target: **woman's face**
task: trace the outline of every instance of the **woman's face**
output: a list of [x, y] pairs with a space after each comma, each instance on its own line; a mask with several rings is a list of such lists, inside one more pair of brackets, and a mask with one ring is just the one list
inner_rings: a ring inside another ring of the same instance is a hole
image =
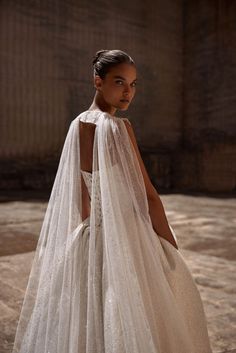
[[106, 104], [110, 105], [113, 108], [121, 110], [127, 110], [135, 94], [136, 88], [136, 80], [137, 82], [136, 73], [136, 69], [134, 65], [126, 63], [122, 63], [112, 67], [106, 75], [104, 79], [102, 79], [98, 76], [95, 76], [95, 86], [98, 90]]

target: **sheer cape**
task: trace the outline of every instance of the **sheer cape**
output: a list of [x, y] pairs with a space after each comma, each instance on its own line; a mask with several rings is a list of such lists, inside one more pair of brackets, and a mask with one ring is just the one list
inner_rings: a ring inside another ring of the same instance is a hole
[[[179, 251], [164, 239], [158, 236], [153, 229], [148, 210], [148, 205], [145, 187], [139, 164], [122, 118], [117, 118], [99, 110], [83, 112], [71, 122], [63, 147], [57, 172], [42, 226], [35, 254], [16, 334], [13, 352], [56, 353], [80, 353], [79, 344], [80, 318], [81, 308], [80, 297], [82, 288], [86, 285], [88, 294], [86, 308], [87, 321], [86, 326], [86, 350], [81, 353], [113, 353], [118, 338], [123, 343], [124, 351], [118, 353], [163, 353], [176, 352], [176, 346], [181, 353], [210, 352], [205, 324], [201, 325], [196, 333], [197, 321], [205, 317], [198, 292]], [[92, 191], [90, 217], [82, 222], [82, 203], [81, 180], [79, 121], [89, 122], [96, 124], [93, 148]], [[106, 333], [109, 337], [110, 350], [107, 348], [104, 336], [105, 314], [101, 309], [100, 300], [101, 291], [97, 279], [98, 266], [101, 266], [112, 298], [116, 303], [120, 321], [121, 333], [117, 337], [116, 322]], [[81, 281], [78, 268], [78, 256], [83, 256], [76, 251], [83, 229], [89, 224], [88, 277], [86, 283]], [[103, 252], [102, 263], [98, 256], [98, 242], [102, 242]], [[182, 266], [182, 272], [178, 276], [178, 266]], [[101, 207], [97, 207], [96, 198], [99, 198]], [[195, 305], [194, 311], [190, 310], [191, 305]], [[185, 297], [183, 302], [180, 297]]]

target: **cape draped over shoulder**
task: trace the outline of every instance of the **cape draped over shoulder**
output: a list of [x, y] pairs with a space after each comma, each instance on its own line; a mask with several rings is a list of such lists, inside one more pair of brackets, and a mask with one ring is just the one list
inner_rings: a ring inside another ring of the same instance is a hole
[[[16, 334], [13, 352], [56, 353], [145, 353], [169, 353], [176, 352], [176, 346], [181, 353], [211, 353], [210, 349], [202, 304], [198, 290], [180, 252], [166, 240], [155, 234], [149, 214], [147, 197], [144, 182], [138, 160], [126, 129], [123, 119], [98, 110], [88, 111], [82, 113], [71, 122], [63, 147], [59, 164], [41, 230], [31, 270]], [[93, 162], [91, 176], [91, 201], [90, 216], [82, 221], [81, 167], [80, 162], [81, 151], [79, 131], [80, 121], [96, 124], [93, 147]], [[88, 256], [84, 259], [85, 254], [80, 243], [85, 236], [88, 243]], [[83, 267], [86, 262], [86, 276], [83, 275]], [[82, 295], [86, 290], [86, 302]]]

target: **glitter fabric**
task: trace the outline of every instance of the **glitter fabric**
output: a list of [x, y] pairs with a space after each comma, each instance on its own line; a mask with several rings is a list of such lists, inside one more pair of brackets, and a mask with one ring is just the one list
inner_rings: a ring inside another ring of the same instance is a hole
[[[138, 161], [131, 144], [123, 119], [112, 116], [99, 110], [83, 112], [72, 121], [65, 141], [57, 173], [43, 223], [28, 283], [16, 334], [13, 352], [30, 353], [211, 353], [203, 305], [198, 289], [180, 251], [154, 231], [149, 214], [145, 187]], [[96, 124], [93, 147], [93, 164], [92, 173], [80, 169], [80, 147], [79, 125], [80, 121]], [[81, 177], [83, 178], [90, 198], [90, 215], [82, 221]]]

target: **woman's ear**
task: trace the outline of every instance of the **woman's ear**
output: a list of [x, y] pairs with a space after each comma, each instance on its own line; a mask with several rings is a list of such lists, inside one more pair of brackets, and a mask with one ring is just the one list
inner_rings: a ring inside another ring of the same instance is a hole
[[96, 75], [94, 77], [94, 87], [98, 90], [100, 90], [102, 83], [102, 78], [101, 80], [100, 76]]

